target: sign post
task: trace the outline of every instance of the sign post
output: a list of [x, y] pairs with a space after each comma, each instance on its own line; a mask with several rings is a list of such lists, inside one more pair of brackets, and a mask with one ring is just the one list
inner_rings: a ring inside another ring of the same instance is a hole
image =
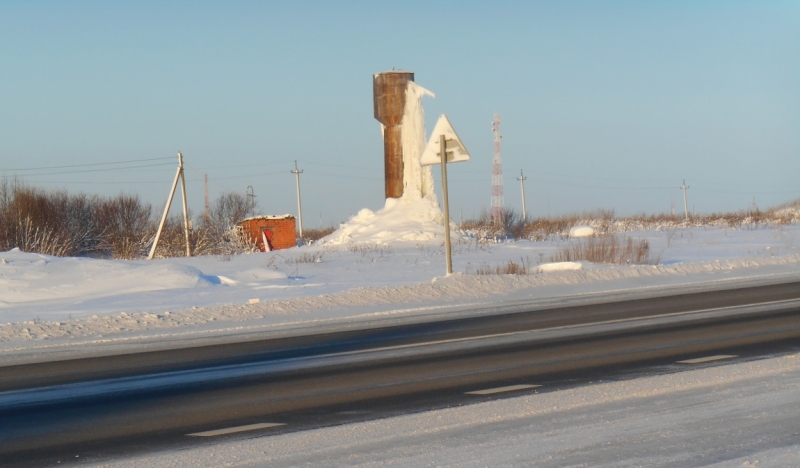
[[442, 174], [443, 209], [444, 219], [446, 262], [446, 275], [452, 275], [452, 255], [450, 237], [450, 228], [449, 205], [447, 178], [447, 163], [468, 161], [471, 157], [445, 115], [441, 115], [434, 129], [432, 136], [425, 149], [420, 160], [421, 165], [428, 165], [441, 164]]
[[452, 274], [452, 260], [451, 253], [450, 230], [449, 205], [448, 197], [447, 176], [446, 138], [442, 133], [439, 137], [441, 161], [442, 179], [443, 203], [445, 235], [446, 263], [446, 271], [447, 275]]

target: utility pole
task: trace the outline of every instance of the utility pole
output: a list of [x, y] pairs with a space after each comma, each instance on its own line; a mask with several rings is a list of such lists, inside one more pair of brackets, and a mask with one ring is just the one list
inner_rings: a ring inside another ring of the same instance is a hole
[[296, 175], [296, 180], [297, 199], [298, 209], [299, 235], [301, 239], [303, 238], [302, 217], [301, 193], [300, 190], [300, 174], [304, 171], [299, 169], [298, 168], [296, 159], [295, 162], [295, 169], [290, 172]]
[[685, 184], [685, 180], [684, 178], [682, 186], [679, 188], [683, 190], [684, 205], [685, 211], [685, 219], [689, 221], [689, 216], [687, 198], [686, 190], [690, 187]]
[[179, 151], [178, 155], [181, 180], [182, 200], [183, 210], [184, 228], [186, 247], [186, 256], [191, 258], [190, 229], [188, 214], [188, 210], [186, 190], [185, 177], [182, 154]]
[[204, 216], [207, 223], [210, 218], [209, 196], [208, 177], [207, 172], [204, 176]]
[[185, 183], [183, 160], [182, 154], [178, 152], [178, 167], [174, 181], [153, 243], [148, 259], [153, 259], [155, 254], [160, 237], [167, 218], [168, 214], [177, 186], [179, 179], [181, 182], [181, 186], [183, 206], [184, 229], [186, 245], [186, 256], [190, 258], [191, 254], [188, 213]]
[[255, 215], [255, 201], [256, 195], [255, 197], [253, 186], [249, 185], [246, 190], [246, 195], [248, 200], [248, 204], [250, 208], [251, 213], [251, 217]]
[[524, 186], [524, 182], [527, 178], [523, 175], [523, 171], [521, 168], [520, 172], [520, 176], [516, 179], [520, 181], [521, 185], [522, 208], [523, 221], [527, 221], [526, 204]]

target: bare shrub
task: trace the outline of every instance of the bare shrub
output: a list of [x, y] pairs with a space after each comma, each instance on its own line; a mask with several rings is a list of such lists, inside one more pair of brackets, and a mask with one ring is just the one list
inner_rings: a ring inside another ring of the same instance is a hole
[[515, 214], [513, 210], [507, 210], [503, 212], [499, 220], [493, 220], [486, 210], [482, 210], [478, 218], [474, 220], [466, 220], [461, 224], [461, 228], [465, 231], [471, 234], [480, 240], [485, 241], [491, 239], [495, 240], [504, 238], [509, 236], [509, 231], [518, 222], [519, 216]]
[[194, 255], [228, 255], [255, 252], [259, 251], [257, 244], [250, 239], [248, 235], [241, 230], [237, 223], [252, 214], [257, 208], [257, 204], [254, 199], [238, 192], [225, 192], [218, 197], [212, 205], [208, 215], [203, 217], [198, 225], [192, 232], [192, 242]]
[[[260, 251], [256, 245], [239, 226], [233, 225], [221, 233], [216, 229], [205, 224], [200, 225], [189, 230], [189, 238], [192, 256], [207, 255], [229, 255], [256, 252]], [[154, 256], [158, 258], [186, 256], [186, 242], [182, 214], [167, 218]], [[153, 237], [146, 244], [152, 245]]]
[[223, 250], [227, 253], [234, 254], [259, 252], [260, 250], [257, 244], [244, 232], [240, 226], [231, 226], [223, 235], [222, 239], [224, 243]]
[[46, 191], [27, 186], [18, 180], [10, 181], [3, 179], [0, 183], [0, 249], [5, 250], [17, 247], [24, 251], [35, 252], [58, 256], [77, 255], [94, 250], [99, 242], [97, 228], [93, 215], [93, 208], [98, 199], [81, 194], [71, 196], [65, 191]]
[[253, 214], [257, 207], [257, 204], [253, 198], [237, 192], [224, 192], [215, 201], [209, 211], [209, 217], [208, 222], [213, 226], [222, 234], [227, 231], [238, 222]]
[[100, 248], [107, 252], [112, 258], [129, 259], [140, 258], [146, 256], [157, 226], [152, 217], [152, 208], [150, 204], [143, 203], [137, 195], [120, 194], [116, 197], [101, 201], [95, 210], [95, 216], [101, 235], [101, 241]]
[[335, 227], [331, 226], [331, 227], [316, 229], [304, 229], [303, 234], [303, 238], [306, 242], [310, 243], [318, 240], [324, 237], [329, 235], [335, 231]]
[[[171, 257], [186, 256], [186, 242], [182, 215], [177, 215], [166, 218], [159, 240], [159, 242], [154, 254], [154, 258], [166, 258]], [[149, 240], [148, 245], [152, 246], [154, 239], [155, 233], [153, 233], [153, 239]]]
[[287, 258], [284, 262], [288, 264], [309, 263], [321, 263], [324, 253], [322, 252], [316, 252], [312, 253], [305, 253], [299, 256], [295, 257]]
[[574, 242], [570, 246], [563, 248], [549, 258], [548, 262], [564, 262], [585, 261], [597, 263], [628, 264], [655, 264], [658, 260], [650, 258], [650, 249], [648, 241], [644, 239], [635, 240], [629, 237], [625, 237], [621, 241], [617, 236], [610, 235], [589, 238]]
[[521, 259], [520, 263], [510, 261], [493, 266], [485, 263], [481, 264], [476, 270], [476, 275], [526, 275], [532, 272], [530, 259]]

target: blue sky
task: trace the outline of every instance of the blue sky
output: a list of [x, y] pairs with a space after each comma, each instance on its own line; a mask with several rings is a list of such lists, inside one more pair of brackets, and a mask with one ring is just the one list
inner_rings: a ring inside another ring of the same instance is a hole
[[[174, 174], [176, 152], [182, 151], [186, 160], [190, 206], [198, 214], [203, 208], [203, 174], [208, 174], [212, 199], [223, 190], [243, 191], [252, 185], [264, 213], [295, 213], [294, 178], [290, 173], [295, 158], [302, 169], [305, 226], [331, 225], [364, 207], [376, 209], [383, 205], [382, 146], [379, 125], [372, 115], [372, 74], [393, 68], [415, 71], [417, 82], [438, 95], [424, 101], [429, 132], [440, 113], [446, 113], [474, 158], [449, 169], [452, 217], [476, 215], [490, 204], [493, 112], [501, 114], [506, 205], [520, 210], [519, 170], [524, 169], [529, 212], [535, 216], [605, 208], [620, 214], [666, 212], [683, 204], [679, 187], [686, 178], [690, 206], [703, 213], [750, 208], [754, 198], [760, 209], [800, 197], [800, 3], [790, 2], [264, 2], [3, 2], [0, 10], [0, 176], [21, 176], [31, 184], [99, 194], [138, 193], [160, 210]], [[156, 158], [174, 158], [125, 164], [129, 169], [108, 171], [113, 166], [59, 167]]]

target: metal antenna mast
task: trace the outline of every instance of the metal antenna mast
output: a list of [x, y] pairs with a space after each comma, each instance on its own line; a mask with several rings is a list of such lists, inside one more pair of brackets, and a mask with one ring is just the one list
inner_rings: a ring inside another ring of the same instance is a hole
[[297, 161], [295, 159], [295, 169], [290, 172], [296, 175], [297, 200], [298, 206], [298, 215], [299, 231], [299, 235], [301, 239], [303, 238], [302, 215], [301, 195], [300, 188], [300, 174], [304, 171], [298, 169], [297, 165]]
[[686, 190], [690, 187], [685, 184], [685, 180], [684, 178], [682, 186], [679, 188], [683, 190], [684, 205], [685, 211], [685, 219], [689, 221], [689, 216], [687, 198]]
[[527, 178], [523, 175], [523, 171], [521, 168], [520, 172], [520, 176], [516, 179], [520, 181], [521, 187], [522, 207], [522, 211], [523, 221], [527, 220], [526, 203], [525, 197], [524, 182]]
[[492, 181], [492, 190], [490, 214], [490, 218], [493, 223], [497, 223], [501, 222], [504, 209], [503, 177], [502, 173], [501, 148], [500, 120], [499, 115], [495, 113], [492, 125], [492, 130], [494, 134], [494, 145]]

